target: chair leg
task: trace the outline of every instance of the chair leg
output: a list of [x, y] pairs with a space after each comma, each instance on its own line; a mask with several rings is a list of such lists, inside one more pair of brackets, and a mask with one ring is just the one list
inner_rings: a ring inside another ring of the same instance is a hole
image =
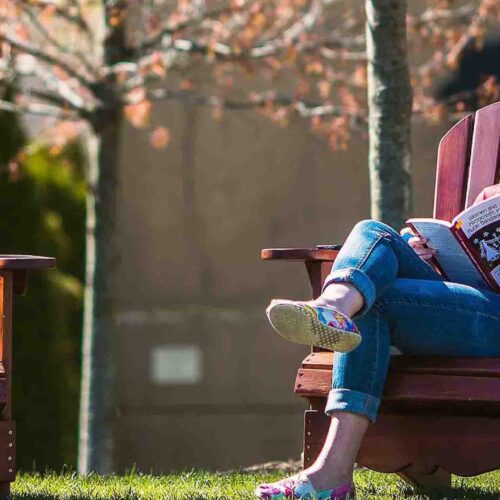
[[13, 281], [12, 272], [0, 271], [0, 359], [3, 370], [0, 379], [0, 402], [3, 407], [0, 416], [0, 499], [10, 498], [10, 487], [16, 476], [16, 440], [15, 423], [12, 419], [11, 402], [12, 358], [12, 303]]
[[[305, 411], [304, 428], [304, 453], [303, 464], [305, 468], [311, 465], [319, 454], [327, 432], [330, 419], [322, 411], [314, 410]], [[396, 473], [412, 486], [429, 488], [438, 487], [451, 487], [451, 474], [440, 467], [430, 469], [428, 463], [424, 468], [417, 459], [416, 465], [411, 465]], [[370, 444], [370, 436], [365, 440], [361, 455], [360, 465], [367, 466], [372, 469], [390, 472], [400, 469], [399, 463], [407, 461], [407, 456], [400, 459], [380, 454], [381, 443], [387, 443], [390, 437], [398, 442], [401, 435], [382, 433], [382, 440], [379, 439]], [[423, 473], [428, 466], [429, 474]]]
[[11, 483], [9, 482], [0, 482], [0, 499], [4, 500], [10, 498], [11, 487]]
[[16, 446], [15, 423], [14, 421], [0, 421], [0, 499], [10, 498], [10, 487], [12, 482], [15, 481], [16, 475], [16, 470], [15, 466], [16, 460]]
[[423, 474], [415, 469], [413, 466], [411, 466], [397, 473], [404, 481], [415, 487], [432, 488], [451, 487], [451, 474], [439, 467], [431, 474]]
[[303, 459], [303, 467], [306, 468], [312, 464], [321, 450], [327, 431], [327, 421], [329, 420], [324, 413], [316, 410], [306, 410], [304, 413]]

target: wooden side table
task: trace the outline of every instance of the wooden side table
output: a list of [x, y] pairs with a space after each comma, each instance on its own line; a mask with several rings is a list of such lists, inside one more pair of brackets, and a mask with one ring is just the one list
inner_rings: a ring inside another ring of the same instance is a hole
[[0, 498], [10, 497], [10, 484], [16, 479], [16, 436], [15, 423], [12, 419], [12, 402], [11, 398], [12, 378], [12, 329], [13, 295], [23, 295], [26, 290], [28, 271], [51, 269], [55, 268], [57, 262], [54, 258], [24, 255], [0, 255]]

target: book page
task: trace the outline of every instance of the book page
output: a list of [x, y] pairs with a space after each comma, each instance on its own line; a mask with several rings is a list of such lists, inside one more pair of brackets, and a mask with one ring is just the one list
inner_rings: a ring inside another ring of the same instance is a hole
[[482, 262], [484, 269], [489, 271], [494, 280], [500, 285], [500, 196], [495, 196], [469, 208], [463, 212], [454, 220], [456, 228], [461, 230], [463, 235], [467, 238], [474, 252], [475, 257]]
[[479, 288], [484, 288], [488, 285], [483, 277], [471, 261], [468, 255], [451, 231], [450, 225], [444, 222], [430, 219], [411, 219], [407, 222], [411, 222], [419, 234], [428, 238], [429, 240], [428, 246], [439, 250], [435, 258], [445, 273], [448, 281], [459, 283]]

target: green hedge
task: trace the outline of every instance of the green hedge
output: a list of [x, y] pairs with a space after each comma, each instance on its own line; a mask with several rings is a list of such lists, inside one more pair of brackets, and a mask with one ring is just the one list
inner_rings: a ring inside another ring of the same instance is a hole
[[83, 170], [83, 157], [78, 144], [72, 144], [56, 155], [45, 146], [32, 144], [25, 148], [19, 163], [19, 173], [8, 167], [10, 159], [16, 155], [24, 142], [24, 136], [13, 114], [2, 113], [0, 119], [0, 253], [27, 253], [57, 257], [58, 270], [32, 273], [29, 278], [27, 294], [14, 300], [14, 316], [13, 411], [17, 426], [17, 465], [24, 470], [58, 468], [64, 464], [76, 465], [76, 454], [82, 310], [82, 284], [84, 269], [85, 196], [86, 192]]

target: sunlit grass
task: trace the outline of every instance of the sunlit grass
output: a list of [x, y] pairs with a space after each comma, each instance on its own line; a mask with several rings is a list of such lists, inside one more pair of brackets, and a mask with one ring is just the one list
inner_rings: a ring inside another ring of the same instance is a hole
[[[136, 472], [121, 476], [102, 477], [97, 475], [81, 476], [71, 473], [20, 474], [13, 486], [13, 499], [69, 499], [73, 500], [88, 499], [131, 499], [206, 500], [253, 499], [253, 489], [260, 483], [281, 478], [283, 474], [213, 473], [198, 471], [192, 471], [179, 474], [157, 476], [141, 474]], [[367, 471], [358, 471], [355, 477], [358, 499], [472, 499], [500, 499], [500, 471], [472, 478], [453, 477], [453, 487], [445, 491], [428, 493], [415, 491], [394, 475], [385, 475]]]

